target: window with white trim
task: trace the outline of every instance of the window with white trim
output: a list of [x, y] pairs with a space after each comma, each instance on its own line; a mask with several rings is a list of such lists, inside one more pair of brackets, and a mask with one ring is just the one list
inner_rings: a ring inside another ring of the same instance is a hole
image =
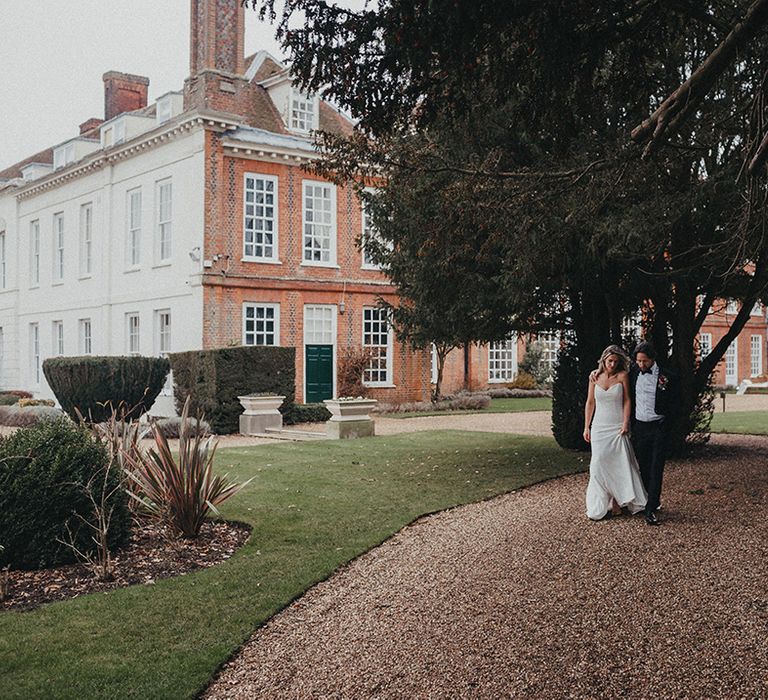
[[737, 300], [728, 300], [726, 306], [726, 313], [731, 314], [737, 314], [739, 310], [739, 306]]
[[69, 143], [54, 149], [53, 157], [53, 165], [54, 169], [59, 169], [73, 162], [75, 158], [75, 147], [74, 143]]
[[761, 316], [763, 315], [762, 306], [760, 302], [759, 301], [754, 303], [754, 305], [750, 313], [751, 313], [752, 316]]
[[488, 352], [489, 382], [503, 382], [512, 381], [517, 373], [517, 339], [514, 333], [509, 338], [499, 341], [489, 342]]
[[245, 303], [243, 307], [243, 344], [258, 346], [279, 346], [279, 304], [267, 304]]
[[92, 355], [92, 333], [91, 318], [85, 318], [78, 321], [78, 351], [80, 355]]
[[128, 267], [134, 267], [140, 265], [141, 255], [141, 233], [142, 211], [142, 193], [140, 187], [127, 192], [127, 252], [126, 259]]
[[63, 281], [64, 275], [64, 245], [65, 241], [64, 216], [62, 212], [54, 214], [53, 220], [53, 233], [54, 237], [53, 244], [53, 279], [54, 283]]
[[363, 373], [363, 382], [366, 386], [385, 385], [391, 385], [391, 356], [392, 352], [391, 331], [387, 310], [379, 307], [363, 307], [363, 347], [370, 351], [371, 358]]
[[244, 188], [244, 258], [248, 260], [256, 260], [277, 261], [277, 183], [277, 177], [246, 173]]
[[6, 249], [6, 235], [5, 231], [0, 231], [0, 289], [5, 289], [7, 284]]
[[40, 224], [39, 220], [30, 221], [30, 286], [32, 287], [40, 285]]
[[302, 259], [305, 264], [329, 265], [336, 265], [336, 228], [335, 215], [336, 193], [335, 185], [319, 182], [303, 181], [303, 254]]
[[698, 337], [699, 341], [699, 354], [701, 359], [703, 359], [711, 353], [712, 349], [712, 333], [700, 333]]
[[157, 124], [162, 124], [170, 121], [172, 114], [172, 107], [171, 96], [166, 96], [156, 101], [156, 120]]
[[304, 132], [308, 132], [316, 127], [316, 116], [317, 100], [312, 96], [304, 95], [298, 91], [292, 90], [291, 94], [289, 128], [296, 131]]
[[304, 342], [308, 345], [334, 345], [335, 341], [335, 307], [328, 305], [304, 305]]
[[54, 356], [64, 356], [64, 332], [63, 321], [57, 320], [52, 322], [52, 348]]
[[126, 340], [127, 338], [126, 350], [128, 355], [140, 355], [140, 317], [138, 313], [130, 313], [126, 315]]
[[92, 271], [93, 221], [93, 206], [91, 202], [81, 205], [80, 212], [80, 275], [83, 276], [91, 275]]
[[436, 347], [433, 342], [431, 345], [431, 362], [430, 381], [433, 385], [437, 383], [438, 373], [438, 355]]
[[30, 350], [31, 374], [33, 384], [39, 385], [41, 380], [41, 365], [40, 348], [39, 323], [29, 323]]
[[156, 354], [162, 357], [166, 357], [171, 350], [171, 311], [168, 309], [155, 310], [155, 338]]
[[733, 340], [727, 349], [725, 355], [725, 365], [726, 383], [735, 384], [737, 380], [737, 341]]
[[372, 217], [366, 206], [365, 202], [361, 202], [362, 219], [361, 242], [362, 266], [365, 269], [379, 269], [380, 267], [372, 258], [369, 247], [367, 243], [372, 240], [378, 239], [378, 234], [372, 222]]
[[156, 184], [157, 225], [157, 254], [158, 260], [162, 262], [170, 260], [172, 252], [172, 182], [169, 180], [159, 181]]
[[763, 372], [763, 359], [762, 354], [763, 338], [759, 335], [750, 335], [750, 373], [752, 377], [760, 376]]
[[556, 332], [551, 332], [547, 333], [541, 333], [536, 337], [542, 348], [541, 366], [547, 368], [547, 376], [550, 380], [554, 377], [554, 373], [561, 344], [560, 333]]

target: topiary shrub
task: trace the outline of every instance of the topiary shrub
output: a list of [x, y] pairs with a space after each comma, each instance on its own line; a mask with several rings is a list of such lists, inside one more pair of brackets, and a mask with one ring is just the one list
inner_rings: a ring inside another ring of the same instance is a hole
[[583, 440], [584, 422], [584, 408], [588, 389], [589, 371], [583, 371], [577, 355], [575, 343], [569, 342], [561, 349], [556, 367], [552, 393], [553, 402], [552, 413], [552, 432], [557, 442], [562, 448], [583, 451], [589, 450], [589, 445]]
[[[167, 439], [178, 439], [182, 432], [182, 421], [181, 417], [170, 417], [155, 421], [151, 424]], [[207, 436], [211, 434], [211, 426], [204, 420], [200, 420], [196, 418], [187, 418], [187, 434], [193, 437], [199, 435], [203, 437]]]
[[[8, 565], [15, 568], [31, 569], [76, 561], [72, 550], [57, 540], [69, 541], [68, 522], [74, 543], [81, 551], [93, 551], [95, 547], [89, 529], [78, 519], [77, 515], [89, 520], [93, 517], [92, 504], [86, 492], [89, 481], [97, 496], [105, 489], [110, 493], [119, 484], [119, 477], [115, 470], [104, 476], [108, 461], [105, 447], [93, 439], [86, 429], [67, 420], [45, 421], [36, 426], [18, 431], [11, 436], [0, 439], [0, 542], [5, 548], [0, 554], [0, 567]], [[117, 548], [128, 540], [130, 522], [125, 491], [116, 490], [108, 504], [113, 508], [108, 542], [111, 548]]]
[[324, 404], [292, 404], [289, 411], [284, 414], [284, 423], [288, 425], [307, 423], [320, 423], [328, 421], [331, 416], [330, 411], [326, 408]]
[[267, 393], [282, 395], [286, 397], [280, 409], [283, 414], [289, 412], [295, 397], [295, 348], [289, 347], [242, 346], [210, 350], [172, 353], [170, 357], [174, 379], [174, 396], [177, 410], [180, 414], [188, 396], [190, 400], [190, 414], [205, 415], [215, 433], [220, 434], [239, 432], [239, 417], [244, 410], [237, 397], [241, 395]]
[[20, 399], [17, 395], [9, 393], [0, 393], [0, 406], [5, 406], [14, 405], [18, 403]]
[[98, 423], [109, 419], [114, 406], [121, 418], [127, 411], [134, 420], [150, 409], [162, 389], [170, 367], [167, 358], [135, 356], [84, 356], [80, 357], [59, 357], [46, 359], [42, 365], [45, 377], [63, 409], [74, 420], [78, 420], [77, 409], [88, 420]]

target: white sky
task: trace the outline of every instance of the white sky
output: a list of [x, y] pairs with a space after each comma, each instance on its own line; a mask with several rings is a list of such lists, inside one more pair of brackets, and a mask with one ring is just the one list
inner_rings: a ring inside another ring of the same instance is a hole
[[[189, 71], [189, 0], [0, 0], [0, 170], [40, 151], [77, 135], [79, 124], [92, 117], [104, 118], [102, 73], [113, 70], [149, 77], [149, 101], [171, 90], [181, 89]], [[246, 9], [245, 54], [250, 55], [261, 48], [280, 58], [282, 54], [274, 37], [274, 27], [259, 23], [253, 10]]]

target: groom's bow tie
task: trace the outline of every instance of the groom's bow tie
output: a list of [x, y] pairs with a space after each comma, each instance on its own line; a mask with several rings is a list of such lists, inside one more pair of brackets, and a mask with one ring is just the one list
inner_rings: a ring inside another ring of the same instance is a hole
[[640, 370], [640, 373], [643, 374], [652, 374], [652, 370], [648, 369], [650, 370]]

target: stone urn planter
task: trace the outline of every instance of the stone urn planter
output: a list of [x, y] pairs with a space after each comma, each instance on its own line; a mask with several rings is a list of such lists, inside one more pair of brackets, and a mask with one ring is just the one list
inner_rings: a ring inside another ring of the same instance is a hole
[[343, 439], [374, 436], [374, 422], [369, 413], [378, 403], [376, 399], [356, 398], [327, 399], [323, 402], [331, 414], [331, 417], [326, 424], [326, 435], [333, 439]]
[[282, 414], [278, 410], [286, 396], [274, 395], [245, 395], [237, 397], [244, 409], [244, 413], [239, 417], [240, 435], [254, 435], [267, 433], [267, 429], [274, 430], [282, 430], [283, 422]]

